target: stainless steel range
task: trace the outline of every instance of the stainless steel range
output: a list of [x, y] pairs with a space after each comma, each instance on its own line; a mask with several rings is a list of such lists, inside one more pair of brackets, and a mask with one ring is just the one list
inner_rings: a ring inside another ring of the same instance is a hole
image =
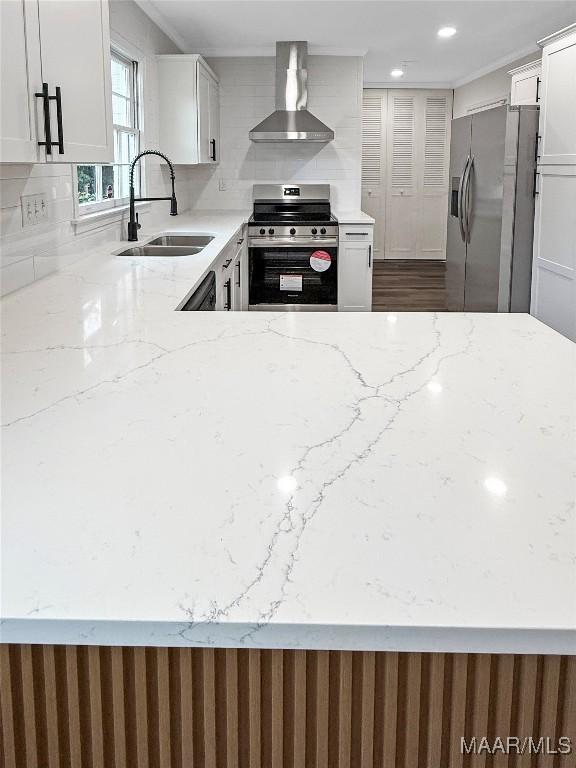
[[249, 308], [253, 310], [331, 311], [337, 309], [337, 279], [338, 225], [330, 210], [330, 185], [309, 185], [285, 184], [281, 185], [255, 185], [253, 190], [254, 208], [248, 225], [249, 267]]

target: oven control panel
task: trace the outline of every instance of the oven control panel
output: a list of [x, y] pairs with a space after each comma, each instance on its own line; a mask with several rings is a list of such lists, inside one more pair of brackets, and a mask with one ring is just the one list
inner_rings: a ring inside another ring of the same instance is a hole
[[251, 239], [295, 239], [317, 240], [320, 242], [327, 240], [333, 241], [338, 239], [338, 225], [333, 223], [319, 224], [277, 224], [276, 225], [251, 223], [248, 228], [248, 237]]

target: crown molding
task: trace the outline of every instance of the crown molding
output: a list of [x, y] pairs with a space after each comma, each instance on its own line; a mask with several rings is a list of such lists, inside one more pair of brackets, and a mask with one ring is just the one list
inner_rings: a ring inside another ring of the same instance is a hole
[[470, 82], [493, 72], [511, 63], [516, 60], [532, 53], [538, 54], [538, 46], [535, 44], [519, 49], [496, 61], [464, 77], [455, 80], [452, 84], [452, 88], [457, 88]]
[[134, 0], [140, 8], [172, 41], [179, 49], [183, 53], [189, 52], [189, 45], [186, 40], [182, 37], [178, 31], [174, 29], [170, 23], [166, 21], [164, 17], [157, 9], [152, 0]]
[[467, 114], [472, 114], [498, 107], [503, 106], [509, 103], [509, 99], [507, 95], [503, 95], [503, 96], [481, 101], [476, 103], [472, 105], [467, 108]]
[[530, 71], [541, 65], [541, 58], [531, 61], [523, 65], [508, 71], [508, 74], [513, 75], [529, 72]]
[[[276, 53], [275, 45], [270, 46], [259, 46], [236, 48], [224, 47], [206, 48], [200, 47], [195, 49], [195, 52], [205, 57], [231, 58], [260, 57], [275, 57]], [[367, 49], [353, 48], [343, 48], [313, 45], [308, 47], [308, 56], [316, 56], [320, 55], [325, 56], [363, 57], [367, 54]]]
[[400, 82], [396, 80], [394, 81], [370, 82], [366, 82], [362, 85], [364, 89], [384, 89], [388, 90], [393, 89], [416, 89], [439, 90], [452, 90], [452, 84], [448, 82], [410, 82], [404, 81]]
[[576, 32], [576, 22], [550, 35], [543, 38], [537, 42], [538, 46], [542, 47], [556, 41], [561, 39], [571, 34]]

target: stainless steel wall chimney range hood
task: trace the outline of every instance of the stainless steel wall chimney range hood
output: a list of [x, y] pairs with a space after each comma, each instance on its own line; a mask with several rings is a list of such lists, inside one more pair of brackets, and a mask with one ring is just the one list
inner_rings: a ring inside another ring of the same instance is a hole
[[334, 132], [307, 110], [308, 93], [307, 88], [307, 42], [298, 41], [276, 42], [276, 110], [249, 132], [249, 138], [255, 142], [327, 142], [333, 140]]

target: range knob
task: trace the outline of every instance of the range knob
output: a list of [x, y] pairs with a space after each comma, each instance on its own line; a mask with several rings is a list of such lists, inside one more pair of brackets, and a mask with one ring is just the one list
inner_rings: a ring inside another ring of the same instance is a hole
[[320, 231], [320, 232], [322, 235], [326, 234], [326, 230], [323, 226]]
[[269, 235], [273, 235], [274, 234], [274, 230], [273, 228], [269, 228], [268, 233]]
[[315, 227], [311, 229], [311, 233], [314, 235], [318, 234], [317, 233], [317, 227], [316, 229]]
[[261, 236], [262, 235], [265, 235], [265, 230], [264, 228], [260, 228], [259, 232]]
[[296, 233], [296, 229], [295, 228], [291, 228], [290, 230], [290, 234], [293, 235], [297, 234]]

